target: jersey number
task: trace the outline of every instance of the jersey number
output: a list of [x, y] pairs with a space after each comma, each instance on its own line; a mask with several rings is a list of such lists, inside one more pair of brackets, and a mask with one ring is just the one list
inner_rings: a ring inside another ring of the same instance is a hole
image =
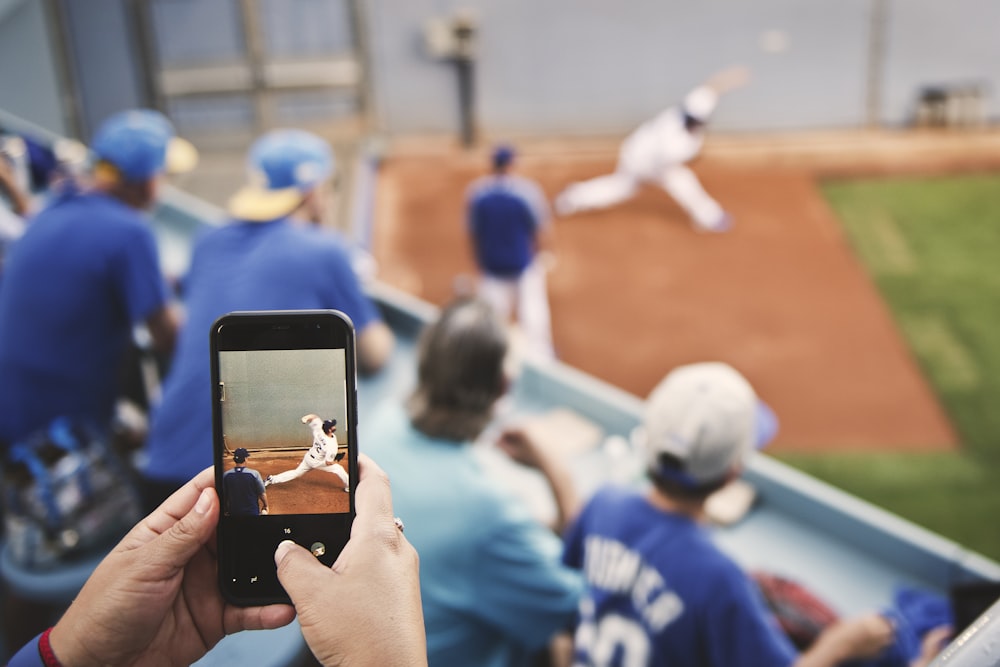
[[586, 600], [581, 603], [581, 622], [576, 631], [575, 643], [577, 658], [575, 667], [644, 667], [649, 664], [650, 641], [642, 626], [634, 620], [617, 614], [607, 614], [598, 621], [594, 617], [594, 609], [592, 600]]

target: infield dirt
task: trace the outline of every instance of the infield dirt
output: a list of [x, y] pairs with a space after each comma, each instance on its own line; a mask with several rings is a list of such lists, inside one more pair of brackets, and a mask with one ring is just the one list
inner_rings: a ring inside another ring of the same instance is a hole
[[[692, 361], [723, 360], [741, 370], [778, 414], [782, 427], [773, 449], [817, 450], [821, 449], [944, 450], [956, 448], [957, 436], [909, 351], [890, 314], [818, 189], [820, 175], [885, 174], [996, 168], [998, 135], [921, 134], [908, 136], [855, 134], [798, 142], [789, 138], [716, 140], [692, 166], [706, 188], [735, 218], [734, 229], [721, 236], [696, 233], [678, 206], [661, 190], [647, 186], [631, 201], [610, 209], [554, 219], [557, 262], [548, 279], [556, 351], [562, 361], [637, 395], [644, 397], [671, 367]], [[451, 299], [456, 277], [475, 275], [464, 224], [464, 189], [487, 165], [487, 148], [469, 152], [431, 141], [390, 150], [378, 176], [374, 249], [382, 280], [439, 305]], [[537, 180], [551, 200], [566, 184], [612, 171], [616, 144], [525, 143], [521, 145], [520, 173]]]

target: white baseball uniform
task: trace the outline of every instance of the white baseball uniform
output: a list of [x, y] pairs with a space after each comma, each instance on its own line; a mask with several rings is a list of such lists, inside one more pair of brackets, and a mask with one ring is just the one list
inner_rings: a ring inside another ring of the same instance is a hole
[[316, 417], [306, 422], [312, 431], [313, 443], [310, 449], [304, 456], [297, 468], [268, 477], [267, 485], [284, 483], [298, 478], [311, 470], [316, 469], [334, 474], [343, 482], [345, 491], [349, 491], [349, 476], [343, 467], [335, 461], [338, 450], [338, 443], [336, 439], [324, 433], [322, 427], [323, 422], [320, 418]]
[[685, 110], [697, 106], [696, 118], [706, 119], [714, 108], [718, 96], [711, 88], [700, 86], [686, 96], [684, 105], [671, 107], [641, 125], [626, 138], [620, 148], [615, 173], [570, 185], [555, 200], [555, 209], [562, 216], [585, 210], [609, 207], [632, 197], [641, 182], [653, 183], [664, 189], [689, 214], [697, 228], [709, 231], [723, 231], [728, 225], [728, 216], [714, 199], [706, 193], [695, 175], [685, 164], [698, 155], [702, 147], [704, 137], [701, 128], [688, 130], [685, 125]]

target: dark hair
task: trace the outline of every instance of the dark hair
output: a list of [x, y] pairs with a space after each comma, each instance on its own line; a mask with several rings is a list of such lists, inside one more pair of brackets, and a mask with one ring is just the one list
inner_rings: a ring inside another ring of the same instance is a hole
[[690, 132], [697, 130], [707, 123], [703, 120], [695, 117], [684, 111], [684, 125], [686, 130]]
[[651, 467], [647, 468], [647, 476], [659, 492], [670, 497], [689, 500], [703, 500], [726, 485], [730, 479], [726, 474], [717, 480], [699, 483], [692, 483], [684, 471], [684, 462], [672, 454], [665, 452], [660, 452], [657, 457], [658, 468]]
[[329, 420], [324, 420], [322, 426], [323, 432], [329, 435], [331, 431], [337, 424], [336, 418]]
[[462, 298], [446, 307], [437, 321], [424, 332], [420, 340], [418, 371], [418, 386], [407, 402], [412, 425], [426, 436], [457, 441], [471, 440], [478, 436], [491, 418], [491, 407], [505, 391], [504, 362], [508, 347], [507, 333], [504, 325], [488, 304], [476, 299]]
[[491, 160], [494, 171], [501, 171], [507, 169], [514, 160], [515, 154], [513, 147], [505, 144], [500, 144], [494, 150]]

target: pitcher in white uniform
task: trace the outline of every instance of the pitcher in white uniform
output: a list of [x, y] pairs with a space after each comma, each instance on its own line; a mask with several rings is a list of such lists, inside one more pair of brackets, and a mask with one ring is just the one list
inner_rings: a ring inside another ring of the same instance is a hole
[[308, 425], [312, 431], [313, 443], [310, 449], [304, 456], [300, 464], [294, 469], [268, 476], [265, 481], [264, 486], [284, 483], [298, 478], [311, 470], [316, 469], [336, 475], [344, 485], [344, 491], [349, 493], [349, 475], [339, 462], [345, 455], [338, 451], [339, 446], [334, 434], [336, 430], [336, 420], [323, 420], [318, 416], [311, 413], [302, 417], [302, 423]]
[[731, 226], [731, 216], [704, 190], [696, 176], [685, 164], [700, 153], [704, 138], [704, 129], [722, 94], [745, 83], [749, 78], [749, 71], [744, 67], [733, 67], [718, 73], [686, 95], [680, 105], [670, 107], [637, 128], [621, 144], [615, 173], [572, 184], [557, 196], [554, 209], [562, 217], [582, 211], [609, 207], [631, 198], [641, 182], [652, 183], [664, 189], [690, 216], [696, 228], [702, 231], [723, 232]]

